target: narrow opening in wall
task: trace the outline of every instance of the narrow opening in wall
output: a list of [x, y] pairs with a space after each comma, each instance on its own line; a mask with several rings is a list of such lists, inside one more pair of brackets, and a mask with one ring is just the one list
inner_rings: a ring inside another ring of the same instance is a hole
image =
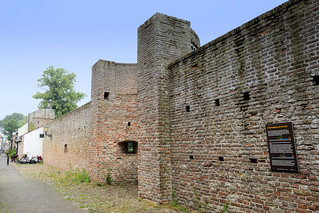
[[131, 126], [131, 122], [128, 122], [128, 126]]
[[44, 138], [44, 134], [39, 134], [40, 139], [41, 138]]
[[243, 100], [250, 100], [250, 93], [248, 92], [244, 92], [243, 95]]
[[198, 68], [198, 64], [194, 64], [194, 66], [193, 64], [191, 68], [194, 69]]
[[123, 141], [118, 143], [120, 148], [121, 153], [128, 154], [136, 154], [137, 152], [138, 147], [138, 143], [135, 141]]
[[257, 159], [253, 158], [249, 158], [251, 163], [257, 163]]
[[185, 110], [186, 108], [186, 112], [190, 112], [190, 106], [186, 106]]
[[197, 49], [198, 49], [198, 45], [193, 41], [191, 41], [191, 47], [193, 51]]
[[220, 106], [220, 99], [216, 99], [215, 102], [215, 106]]
[[65, 144], [64, 147], [64, 153], [67, 153], [68, 151], [67, 144]]
[[109, 100], [109, 94], [111, 93], [107, 92], [104, 92], [104, 98], [105, 100]]
[[193, 155], [190, 155], [189, 157], [190, 159], [194, 159]]
[[224, 157], [219, 157], [219, 161], [224, 161]]
[[319, 75], [315, 76], [313, 76], [313, 79], [315, 83], [315, 85], [319, 85]]

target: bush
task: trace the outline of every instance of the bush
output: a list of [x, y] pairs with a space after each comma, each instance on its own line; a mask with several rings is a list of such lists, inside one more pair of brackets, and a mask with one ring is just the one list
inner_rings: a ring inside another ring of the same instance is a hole
[[80, 181], [80, 182], [84, 182], [88, 183], [90, 182], [90, 178], [88, 173], [87, 173], [85, 169], [82, 169], [82, 172], [78, 173], [78, 171], [76, 171], [77, 175], [76, 173], [76, 179]]
[[10, 149], [5, 152], [5, 154], [9, 154], [7, 155], [11, 158], [16, 155], [16, 148], [15, 147], [11, 149]]
[[106, 183], [109, 185], [111, 185], [112, 182], [110, 174], [108, 172], [106, 179]]

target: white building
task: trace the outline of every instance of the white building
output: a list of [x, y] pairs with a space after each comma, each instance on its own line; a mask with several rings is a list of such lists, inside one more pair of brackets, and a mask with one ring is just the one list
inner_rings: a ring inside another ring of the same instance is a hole
[[30, 160], [32, 156], [42, 156], [42, 148], [43, 144], [44, 132], [43, 126], [47, 125], [49, 123], [53, 120], [54, 120], [54, 110], [50, 108], [45, 108], [47, 109], [40, 109], [34, 112], [28, 114], [27, 122], [25, 125], [18, 129], [18, 136], [19, 140], [17, 142], [18, 154], [20, 160], [23, 155], [23, 154], [27, 154]]
[[[43, 145], [44, 133], [43, 127], [41, 127], [37, 129], [32, 131], [25, 134], [24, 133], [23, 142], [23, 146], [21, 147], [21, 151], [23, 154], [27, 154], [30, 159], [33, 157], [31, 156], [42, 156], [42, 149]], [[19, 155], [19, 157], [23, 157], [21, 156]]]

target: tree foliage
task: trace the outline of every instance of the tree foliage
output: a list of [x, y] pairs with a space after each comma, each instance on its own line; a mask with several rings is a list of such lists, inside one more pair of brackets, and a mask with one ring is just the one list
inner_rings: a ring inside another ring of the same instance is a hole
[[19, 113], [14, 113], [11, 115], [7, 115], [4, 119], [0, 120], [0, 126], [1, 130], [8, 140], [11, 140], [12, 137], [12, 133], [15, 132], [26, 123], [26, 118], [23, 114]]
[[49, 102], [55, 111], [55, 117], [57, 118], [77, 108], [77, 104], [76, 103], [85, 97], [85, 93], [75, 91], [74, 88], [75, 79], [76, 75], [73, 73], [68, 73], [65, 69], [61, 68], [54, 69], [54, 67], [50, 66], [42, 73], [42, 78], [38, 79], [38, 86], [46, 90], [47, 91], [43, 93], [37, 92], [32, 98], [39, 99], [43, 99], [39, 104], [39, 108], [46, 108]]

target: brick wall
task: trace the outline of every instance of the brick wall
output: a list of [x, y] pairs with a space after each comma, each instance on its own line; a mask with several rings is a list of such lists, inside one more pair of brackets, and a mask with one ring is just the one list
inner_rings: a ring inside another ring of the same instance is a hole
[[64, 169], [84, 168], [89, 171], [91, 179], [98, 182], [106, 183], [106, 178], [109, 174], [113, 182], [119, 182], [128, 181], [137, 182], [137, 163], [138, 157], [137, 153], [126, 153], [125, 146], [128, 142], [138, 142], [137, 134], [138, 128], [136, 114], [137, 107], [136, 74], [136, 64], [121, 64], [108, 61], [100, 60], [92, 67], [92, 88], [91, 101], [76, 110], [53, 121], [49, 126], [49, 134], [52, 134], [52, 138], [46, 135], [44, 145], [44, 152], [43, 154], [45, 163]]
[[195, 43], [199, 47], [199, 39], [191, 28], [189, 22], [157, 13], [142, 25], [138, 28], [138, 90], [139, 112], [140, 138], [140, 144], [139, 148], [140, 152], [139, 161], [139, 196], [161, 203], [166, 203], [170, 201], [171, 197], [171, 175], [170, 148], [169, 99], [167, 89], [168, 73], [166, 67], [171, 62], [191, 51]]
[[[319, 143], [319, 85], [315, 81], [319, 73], [319, 42], [319, 2], [315, 0], [307, 1], [291, 1], [247, 23], [187, 55], [169, 66], [169, 80], [168, 89], [170, 98], [171, 152], [172, 188], [176, 193], [179, 203], [210, 212], [217, 212], [221, 210], [226, 200], [230, 201], [229, 211], [237, 212], [310, 212], [319, 210], [319, 175], [318, 151]], [[294, 127], [300, 173], [287, 173], [271, 172], [265, 129], [265, 123], [292, 122]], [[245, 100], [244, 93], [249, 94], [249, 100]], [[250, 158], [257, 159], [257, 163], [251, 163]]]
[[91, 144], [92, 168], [91, 170], [92, 178], [100, 182], [105, 182], [108, 175], [110, 175], [112, 180], [116, 182], [131, 181], [137, 182], [137, 166], [138, 154], [125, 154], [123, 148], [123, 143], [130, 141], [139, 142], [137, 137], [138, 133], [137, 118], [137, 92], [136, 79], [137, 73], [136, 68], [136, 64], [122, 64], [109, 61], [100, 60], [93, 66], [92, 73], [92, 93], [91, 97], [92, 103], [92, 126], [91, 133], [92, 137]]
[[[319, 165], [318, 160], [319, 148], [319, 58], [318, 54], [319, 22], [319, 2], [315, 0], [292, 0], [199, 48], [199, 39], [187, 21], [157, 13], [138, 28], [138, 64], [123, 64], [100, 60], [93, 66], [91, 102], [51, 123], [49, 129], [52, 139], [46, 136], [44, 146], [44, 161], [52, 165], [65, 168], [79, 167], [88, 169], [94, 181], [105, 182], [108, 174], [114, 182], [130, 181], [138, 181], [139, 196], [160, 203], [170, 202], [173, 191], [178, 203], [207, 212], [220, 212], [227, 199], [230, 203], [229, 212], [310, 212], [319, 210]], [[300, 173], [287, 173], [271, 172], [265, 129], [265, 123], [293, 122]], [[138, 143], [138, 154], [125, 154], [125, 145], [128, 141]], [[64, 153], [65, 144], [68, 152]]]
[[91, 124], [90, 120], [91, 116], [91, 101], [77, 109], [55, 120], [49, 124], [48, 135], [45, 135], [43, 145], [43, 155], [44, 163], [63, 169], [74, 169], [78, 168], [80, 169], [84, 168], [88, 171], [90, 167], [90, 161], [91, 157], [89, 153], [90, 147], [90, 134]]

